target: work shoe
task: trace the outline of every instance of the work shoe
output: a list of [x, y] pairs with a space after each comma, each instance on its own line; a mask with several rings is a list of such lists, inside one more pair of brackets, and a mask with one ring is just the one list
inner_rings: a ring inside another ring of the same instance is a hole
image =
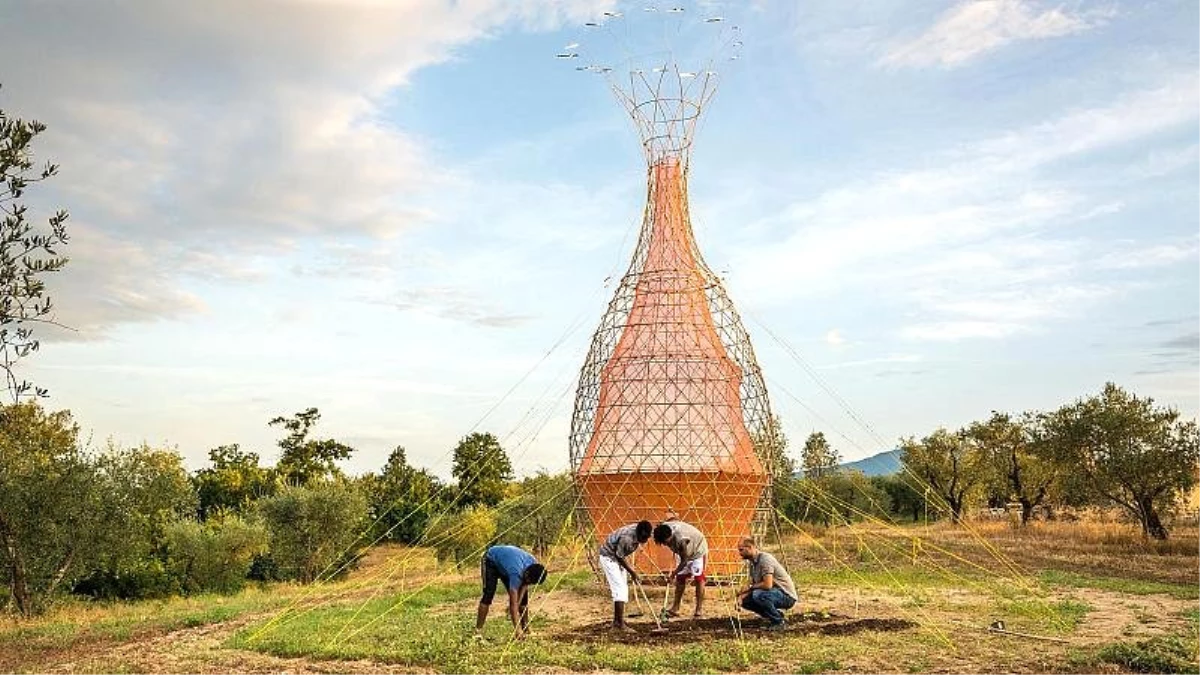
[[782, 631], [786, 630], [787, 626], [786, 621], [779, 621], [781, 622], [769, 624], [764, 630], [775, 632]]

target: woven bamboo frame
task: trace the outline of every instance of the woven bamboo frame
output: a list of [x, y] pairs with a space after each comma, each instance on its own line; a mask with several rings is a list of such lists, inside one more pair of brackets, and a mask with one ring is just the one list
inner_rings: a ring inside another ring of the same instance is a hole
[[[598, 544], [616, 527], [643, 519], [658, 523], [669, 510], [704, 531], [709, 543], [708, 576], [719, 581], [738, 575], [744, 565], [735, 551], [739, 537], [765, 534], [772, 516], [772, 432], [770, 399], [748, 335], [719, 277], [707, 266], [696, 243], [689, 214], [687, 181], [692, 137], [705, 105], [716, 91], [711, 70], [699, 78], [666, 65], [649, 78], [640, 71], [630, 74], [629, 85], [609, 83], [639, 132], [648, 166], [646, 203], [640, 235], [630, 263], [595, 332], [579, 380], [570, 433], [570, 462], [579, 496], [577, 519], [582, 534]], [[651, 544], [636, 564], [641, 572], [667, 572], [675, 566], [668, 551]]]

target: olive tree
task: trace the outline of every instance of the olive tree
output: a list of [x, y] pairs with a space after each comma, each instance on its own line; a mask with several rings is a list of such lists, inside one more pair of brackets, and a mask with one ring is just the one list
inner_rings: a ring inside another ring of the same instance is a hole
[[16, 362], [39, 349], [39, 341], [33, 335], [33, 325], [53, 323], [53, 305], [46, 291], [44, 276], [63, 269], [68, 259], [59, 254], [59, 249], [67, 244], [68, 238], [65, 225], [68, 215], [66, 211], [59, 210], [49, 217], [45, 227], [36, 226], [22, 200], [28, 187], [54, 176], [59, 168], [50, 162], [37, 169], [32, 148], [33, 140], [47, 128], [39, 121], [16, 118], [0, 107], [0, 369], [9, 398], [15, 402], [28, 395], [45, 396], [46, 390], [16, 376], [14, 369]]

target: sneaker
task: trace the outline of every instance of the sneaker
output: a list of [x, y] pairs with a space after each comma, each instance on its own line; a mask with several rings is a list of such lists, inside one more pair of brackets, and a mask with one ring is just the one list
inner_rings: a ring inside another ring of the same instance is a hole
[[786, 630], [787, 626], [786, 621], [781, 621], [777, 623], [772, 623], [765, 628], [765, 630], [775, 632], [782, 631]]

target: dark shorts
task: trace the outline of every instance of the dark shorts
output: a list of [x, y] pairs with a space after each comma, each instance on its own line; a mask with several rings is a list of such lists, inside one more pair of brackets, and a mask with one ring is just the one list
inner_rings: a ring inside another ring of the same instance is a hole
[[[498, 582], [502, 583], [508, 591], [508, 580], [506, 575], [493, 563], [485, 557], [481, 561], [480, 571], [483, 588], [480, 604], [485, 605], [490, 605], [494, 598]], [[521, 593], [520, 604], [523, 610], [527, 603], [527, 594]]]

